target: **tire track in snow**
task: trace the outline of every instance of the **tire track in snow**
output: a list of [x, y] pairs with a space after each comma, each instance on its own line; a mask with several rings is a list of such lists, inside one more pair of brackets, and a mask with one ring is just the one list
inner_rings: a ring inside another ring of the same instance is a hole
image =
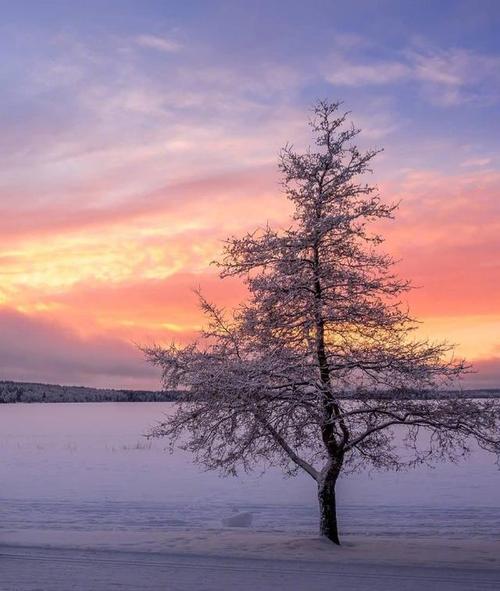
[[[0, 561], [6, 560], [69, 564], [89, 567], [95, 565], [168, 569], [182, 569], [218, 572], [277, 575], [297, 575], [309, 577], [335, 577], [341, 579], [345, 577], [362, 580], [408, 581], [410, 579], [416, 584], [455, 584], [457, 589], [464, 585], [474, 585], [463, 588], [478, 590], [496, 590], [500, 584], [500, 573], [491, 570], [492, 578], [478, 577], [479, 569], [463, 569], [459, 576], [450, 576], [444, 573], [426, 573], [425, 571], [446, 570], [438, 567], [396, 566], [359, 563], [358, 570], [353, 570], [353, 565], [346, 569], [344, 563], [332, 564], [331, 568], [325, 569], [325, 564], [320, 562], [322, 568], [313, 568], [314, 562], [299, 562], [302, 568], [291, 568], [283, 565], [283, 561], [276, 561], [279, 566], [272, 566], [271, 560], [259, 559], [233, 559], [229, 558], [186, 555], [166, 555], [166, 560], [153, 560], [146, 555], [140, 559], [107, 558], [91, 553], [87, 556], [54, 556], [47, 554], [34, 554], [11, 552], [0, 552]], [[383, 571], [397, 567], [400, 571], [407, 570], [407, 574]], [[250, 564], [233, 564], [237, 561]], [[199, 558], [198, 562], [191, 558]], [[367, 568], [373, 572], [366, 572]]]

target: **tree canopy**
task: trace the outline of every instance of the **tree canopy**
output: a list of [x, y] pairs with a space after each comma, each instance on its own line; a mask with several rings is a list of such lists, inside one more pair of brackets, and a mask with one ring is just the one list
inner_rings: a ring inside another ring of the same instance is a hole
[[[499, 453], [498, 427], [500, 415], [499, 400], [476, 400], [465, 397], [454, 383], [466, 369], [465, 361], [454, 359], [450, 345], [420, 339], [413, 319], [404, 304], [404, 294], [411, 286], [394, 273], [394, 260], [381, 250], [383, 239], [376, 229], [380, 222], [393, 217], [398, 205], [385, 203], [366, 178], [377, 151], [361, 151], [354, 142], [360, 131], [348, 122], [349, 114], [340, 113], [340, 103], [317, 102], [310, 122], [316, 146], [300, 154], [289, 144], [281, 152], [279, 162], [285, 194], [295, 208], [288, 227], [277, 229], [266, 226], [244, 236], [228, 238], [219, 265], [221, 277], [241, 277], [248, 289], [248, 298], [233, 311], [227, 312], [198, 294], [208, 322], [200, 340], [187, 346], [153, 347], [146, 350], [149, 360], [162, 368], [165, 389], [180, 388], [182, 401], [173, 417], [154, 428], [153, 435], [166, 436], [186, 448], [205, 466], [229, 474], [267, 464], [279, 464], [289, 475], [304, 469], [318, 484], [322, 533], [338, 543], [335, 507], [335, 486], [339, 473], [367, 466], [397, 469], [442, 458], [454, 459], [468, 452], [472, 441], [486, 450]], [[404, 428], [405, 454], [395, 443], [395, 436]], [[455, 393], [442, 394], [455, 387]]]

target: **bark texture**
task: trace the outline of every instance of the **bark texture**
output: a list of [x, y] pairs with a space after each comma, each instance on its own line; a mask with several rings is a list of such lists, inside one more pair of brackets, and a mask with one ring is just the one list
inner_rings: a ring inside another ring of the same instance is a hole
[[336, 544], [340, 546], [340, 540], [337, 517], [336, 498], [336, 485], [339, 469], [335, 468], [331, 468], [322, 477], [318, 483], [318, 496], [320, 512], [320, 534], [324, 536]]

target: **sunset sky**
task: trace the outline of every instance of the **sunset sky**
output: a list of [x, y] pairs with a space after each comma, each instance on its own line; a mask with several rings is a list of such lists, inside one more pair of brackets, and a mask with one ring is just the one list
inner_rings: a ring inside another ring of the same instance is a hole
[[208, 297], [231, 307], [245, 295], [238, 281], [219, 280], [209, 262], [218, 256], [223, 238], [269, 223], [283, 225], [290, 210], [280, 191], [276, 154], [288, 140], [300, 149], [309, 143], [308, 110], [315, 98], [341, 99], [362, 131], [361, 147], [385, 148], [374, 164], [374, 179], [386, 201], [402, 200], [396, 220], [384, 227], [387, 249], [399, 260], [398, 271], [419, 287], [408, 298], [413, 313], [422, 321], [421, 334], [457, 343], [457, 353], [471, 360], [478, 372], [467, 379], [468, 386], [500, 386], [500, 4], [496, 1], [240, 1], [21, 1], [2, 1], [0, 76], [1, 157], [0, 164], [0, 379], [133, 388], [158, 388], [158, 374], [144, 362], [136, 344], [185, 342], [194, 337], [202, 322], [191, 288], [200, 286]]

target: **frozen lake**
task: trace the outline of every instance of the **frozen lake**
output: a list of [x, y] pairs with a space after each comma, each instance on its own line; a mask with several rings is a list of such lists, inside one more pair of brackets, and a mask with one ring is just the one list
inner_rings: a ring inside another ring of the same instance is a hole
[[[315, 534], [317, 529], [316, 493], [314, 483], [306, 475], [286, 480], [277, 469], [262, 475], [243, 475], [237, 478], [221, 478], [194, 465], [189, 455], [179, 451], [169, 455], [163, 440], [147, 441], [141, 436], [165, 413], [171, 412], [173, 403], [89, 403], [85, 404], [21, 404], [0, 406], [0, 535], [15, 532], [34, 533], [43, 544], [44, 532], [64, 531], [83, 532], [93, 531], [136, 532], [142, 535], [160, 531], [221, 529], [224, 518], [236, 511], [253, 512], [252, 529], [260, 531]], [[346, 478], [339, 484], [339, 511], [343, 535], [426, 537], [465, 539], [498, 539], [500, 530], [500, 474], [491, 456], [475, 450], [469, 460], [455, 465], [447, 464], [400, 473], [364, 473]]]

